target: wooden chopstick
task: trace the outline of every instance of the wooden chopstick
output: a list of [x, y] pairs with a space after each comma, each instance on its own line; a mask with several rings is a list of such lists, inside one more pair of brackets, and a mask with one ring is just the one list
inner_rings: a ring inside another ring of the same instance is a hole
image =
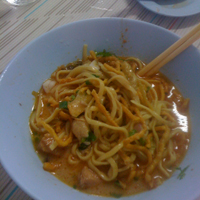
[[182, 38], [180, 39], [172, 45], [162, 53], [156, 58], [148, 64], [142, 69], [138, 72], [138, 75], [141, 76], [150, 76], [158, 72], [159, 69], [174, 58], [187, 48], [193, 43], [200, 38], [200, 22], [196, 27]]

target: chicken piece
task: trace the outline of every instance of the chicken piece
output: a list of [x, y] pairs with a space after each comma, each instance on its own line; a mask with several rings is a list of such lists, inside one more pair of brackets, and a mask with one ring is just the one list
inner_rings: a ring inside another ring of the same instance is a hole
[[49, 153], [53, 151], [48, 147], [52, 144], [53, 140], [53, 136], [52, 138], [51, 135], [48, 133], [44, 135], [41, 140], [39, 144], [38, 145], [38, 149], [44, 152]]
[[90, 188], [88, 187], [93, 187], [99, 184], [101, 181], [97, 174], [90, 169], [86, 166], [82, 169], [82, 170], [79, 176], [79, 184], [80, 188], [85, 189]]
[[95, 60], [93, 60], [90, 64], [89, 66], [92, 67], [92, 70], [90, 71], [95, 72], [99, 73], [100, 68], [97, 61]]
[[135, 88], [137, 85], [137, 78], [131, 66], [126, 62], [122, 62], [121, 64], [121, 68], [123, 72], [131, 84], [131, 86]]
[[73, 117], [77, 117], [85, 111], [85, 109], [92, 98], [92, 96], [90, 95], [84, 94], [86, 93], [79, 92], [76, 97], [75, 100], [74, 100], [68, 104], [68, 108], [70, 113]]
[[153, 180], [149, 183], [149, 185], [151, 189], [156, 188], [161, 185], [162, 185], [163, 181], [162, 178], [158, 177], [158, 178], [151, 179]]
[[134, 129], [137, 131], [135, 132], [138, 132], [142, 131], [143, 127], [141, 123], [137, 123], [134, 125]]
[[54, 155], [58, 155], [60, 154], [62, 150], [59, 148], [54, 149], [53, 152], [50, 148], [51, 143], [52, 144], [54, 140], [52, 136], [48, 133], [46, 133], [42, 138], [39, 143], [38, 146], [38, 150], [42, 151], [46, 153], [50, 153]]
[[75, 119], [72, 123], [72, 131], [73, 133], [79, 141], [81, 141], [83, 137], [84, 138], [87, 138], [89, 135], [89, 127], [84, 117], [82, 115], [82, 117]]
[[48, 79], [49, 80], [46, 80], [43, 84], [43, 88], [46, 93], [49, 93], [54, 86], [55, 86], [56, 82]]

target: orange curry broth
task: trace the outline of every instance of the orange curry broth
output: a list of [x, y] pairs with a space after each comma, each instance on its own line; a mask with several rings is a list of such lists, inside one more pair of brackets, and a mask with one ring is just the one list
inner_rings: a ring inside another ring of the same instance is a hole
[[[54, 155], [50, 153], [41, 152], [38, 148], [38, 144], [41, 138], [41, 135], [36, 133], [32, 126], [31, 129], [31, 135], [33, 142], [35, 150], [43, 163], [46, 162], [52, 163], [55, 167], [50, 172], [60, 180], [75, 189], [78, 189], [86, 193], [103, 196], [112, 196], [117, 198], [123, 196], [127, 196], [139, 193], [144, 191], [149, 190], [149, 187], [144, 181], [141, 177], [133, 178], [135, 179], [126, 185], [128, 186], [124, 189], [120, 187], [116, 184], [116, 181], [106, 182], [102, 180], [99, 185], [90, 188], [84, 189], [80, 189], [78, 185], [78, 178], [80, 173], [84, 166], [87, 166], [87, 163], [83, 161], [76, 165], [70, 165], [67, 161], [70, 153], [70, 149], [73, 143], [64, 148], [57, 148], [58, 155]], [[177, 158], [173, 166], [166, 170], [172, 175], [172, 174], [175, 169], [181, 162], [185, 156], [186, 152], [187, 152], [190, 140], [190, 126], [189, 113], [187, 105], [184, 105], [184, 101], [182, 96], [175, 86], [163, 75], [160, 72], [150, 79], [155, 81], [149, 82], [152, 86], [152, 87], [156, 89], [159, 99], [163, 98], [159, 88], [160, 87], [164, 87], [165, 93], [165, 100], [173, 105], [174, 114], [173, 116], [178, 123], [177, 127], [181, 126], [183, 131], [185, 135], [177, 133], [173, 138], [174, 148]], [[154, 188], [161, 184], [158, 178], [163, 182], [166, 178], [159, 172], [156, 168], [153, 173], [154, 181]], [[41, 116], [45, 118], [49, 116], [51, 112], [51, 108], [48, 106], [48, 102], [43, 101], [43, 106]], [[140, 161], [136, 161], [138, 166], [140, 165]], [[167, 157], [163, 159], [163, 164], [167, 158]], [[162, 85], [156, 82], [161, 81]], [[48, 94], [44, 94], [47, 98], [48, 98]], [[122, 181], [126, 181], [125, 177]], [[145, 80], [149, 80], [146, 77]], [[36, 102], [37, 104], [37, 97]], [[151, 90], [148, 91], [151, 92]]]

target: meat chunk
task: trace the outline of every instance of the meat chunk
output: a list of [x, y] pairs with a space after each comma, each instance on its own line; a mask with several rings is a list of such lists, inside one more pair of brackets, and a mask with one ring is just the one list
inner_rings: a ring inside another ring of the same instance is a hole
[[75, 100], [74, 100], [68, 104], [68, 108], [70, 113], [73, 117], [77, 117], [85, 111], [85, 109], [92, 98], [92, 96], [90, 95], [85, 94], [81, 92], [79, 92], [76, 97]]
[[97, 174], [90, 169], [86, 166], [82, 169], [81, 175], [80, 173], [79, 178], [79, 184], [80, 188], [84, 189], [98, 185], [101, 181]]
[[62, 149], [57, 147], [57, 148], [52, 151], [50, 148], [50, 146], [54, 141], [53, 137], [48, 133], [46, 133], [42, 138], [39, 143], [38, 146], [38, 150], [42, 151], [46, 153], [49, 153], [55, 155], [60, 155], [61, 152], [62, 154]]
[[47, 153], [51, 153], [53, 151], [48, 147], [52, 144], [53, 140], [53, 136], [52, 138], [51, 135], [48, 133], [44, 135], [38, 145], [38, 149], [42, 151]]
[[149, 184], [149, 185], [151, 189], [156, 188], [162, 184], [163, 182], [163, 180], [159, 177], [157, 178], [152, 179], [152, 180]]
[[89, 127], [84, 117], [82, 117], [75, 119], [72, 123], [72, 131], [73, 133], [79, 141], [81, 141], [83, 137], [84, 138], [87, 138], [89, 135]]
[[138, 132], [142, 131], [143, 127], [141, 123], [137, 123], [134, 125], [134, 129], [137, 131], [135, 132]]
[[49, 80], [46, 80], [43, 84], [43, 88], [46, 93], [49, 93], [54, 86], [55, 86], [56, 82], [48, 79]]
[[131, 66], [126, 62], [122, 62], [121, 64], [121, 68], [123, 72], [133, 87], [135, 88], [137, 84], [137, 78]]

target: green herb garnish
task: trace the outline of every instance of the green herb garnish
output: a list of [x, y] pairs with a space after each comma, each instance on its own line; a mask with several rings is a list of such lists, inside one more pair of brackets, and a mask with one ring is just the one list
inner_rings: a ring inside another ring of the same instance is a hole
[[139, 141], [142, 146], [145, 146], [146, 142], [147, 141], [142, 138], [140, 138]]
[[119, 59], [120, 60], [125, 61], [125, 59], [123, 59], [115, 55], [115, 57]]
[[86, 140], [86, 138], [82, 138], [81, 141], [81, 143], [84, 143]]
[[105, 57], [114, 56], [118, 59], [123, 61], [125, 60], [115, 55], [114, 53], [108, 52], [104, 49], [102, 52], [95, 52], [96, 54], [96, 56], [100, 56]]
[[148, 86], [146, 92], [148, 93], [151, 88], [152, 87]]
[[78, 89], [76, 92], [76, 95], [79, 91]]
[[35, 143], [39, 143], [40, 140], [39, 137], [35, 137], [34, 139]]
[[59, 108], [64, 109], [68, 109], [68, 102], [66, 101], [61, 102], [59, 104]]
[[72, 102], [75, 98], [77, 97], [75, 95], [71, 95]]
[[117, 180], [113, 183], [116, 185], [120, 187], [121, 187], [121, 185], [119, 181], [120, 180]]
[[85, 142], [91, 142], [96, 140], [96, 136], [94, 135], [92, 131], [89, 131], [88, 133], [88, 137], [87, 138], [83, 138], [81, 139], [81, 143], [79, 147], [79, 150], [83, 150], [87, 148], [90, 144], [85, 144]]
[[84, 150], [90, 145], [84, 144], [86, 143], [81, 143], [78, 148], [80, 150]]
[[88, 80], [85, 81], [86, 85], [92, 85], [90, 81]]
[[95, 74], [91, 74], [97, 78], [101, 77]]
[[134, 177], [134, 180], [137, 181], [139, 180], [139, 177]]
[[94, 135], [92, 131], [89, 131], [88, 133], [88, 137], [86, 138], [82, 138], [81, 141], [82, 143], [87, 142], [91, 142], [96, 140], [96, 136]]
[[33, 135], [35, 136], [39, 134], [35, 131], [33, 131]]
[[189, 165], [187, 166], [183, 169], [180, 168], [182, 167], [177, 167], [176, 170], [180, 170], [180, 174], [176, 177], [180, 180], [183, 179], [185, 175], [185, 171], [189, 168]]
[[35, 143], [39, 143], [40, 141], [40, 135], [35, 131], [33, 131], [33, 139]]
[[96, 52], [97, 57], [98, 56], [107, 57], [114, 55], [115, 54], [113, 54], [109, 52], [108, 53], [105, 49], [101, 52]]
[[76, 189], [77, 187], [77, 185], [73, 185], [73, 188]]
[[133, 130], [129, 132], [129, 136], [131, 136], [135, 134], [136, 132], [136, 130], [134, 128]]
[[94, 135], [92, 131], [89, 131], [89, 135], [86, 139], [86, 141], [90, 141], [88, 142], [95, 141], [96, 140], [96, 136]]
[[116, 198], [120, 198], [122, 195], [123, 194], [110, 193], [110, 195]]

